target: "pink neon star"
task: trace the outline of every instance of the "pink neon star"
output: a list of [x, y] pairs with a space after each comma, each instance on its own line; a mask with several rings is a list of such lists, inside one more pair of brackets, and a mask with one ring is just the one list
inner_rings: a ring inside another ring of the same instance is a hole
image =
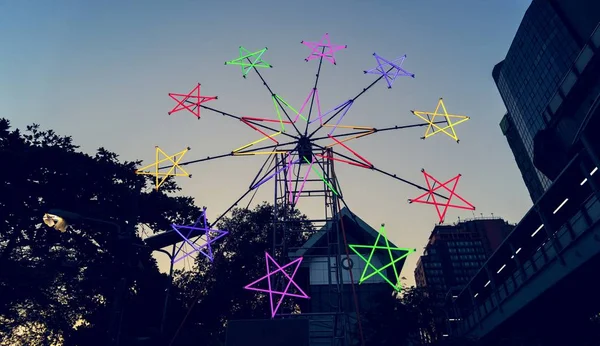
[[347, 48], [347, 45], [332, 45], [329, 37], [328, 33], [326, 33], [319, 42], [310, 42], [302, 41], [301, 43], [312, 49], [311, 53], [305, 60], [307, 61], [319, 58], [321, 57], [327, 60], [336, 65], [334, 53], [343, 49]]
[[[293, 279], [303, 259], [302, 257], [298, 258], [282, 267], [274, 261], [274, 259], [265, 251], [266, 261], [267, 275], [245, 286], [244, 289], [267, 293], [269, 293], [272, 319], [275, 316], [285, 296], [295, 297], [299, 298], [310, 299], [310, 297], [295, 283]], [[272, 288], [271, 276], [279, 272], [280, 272], [289, 280], [283, 292], [275, 291]], [[268, 289], [253, 287], [251, 287], [266, 279], [268, 283]], [[292, 284], [301, 294], [292, 294], [287, 292]], [[295, 266], [291, 276], [286, 273], [285, 269], [295, 264]], [[278, 302], [274, 306], [273, 295], [276, 294], [281, 295]], [[277, 270], [270, 272], [269, 259], [277, 268]]]

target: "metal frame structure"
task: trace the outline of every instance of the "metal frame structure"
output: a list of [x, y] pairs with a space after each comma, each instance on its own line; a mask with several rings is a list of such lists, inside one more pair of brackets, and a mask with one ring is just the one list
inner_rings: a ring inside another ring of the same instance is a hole
[[[332, 346], [349, 346], [348, 310], [343, 305], [342, 255], [350, 258], [343, 224], [339, 215], [341, 203], [345, 205], [335, 173], [334, 162], [339, 162], [378, 172], [391, 178], [424, 191], [432, 190], [378, 168], [347, 146], [348, 141], [383, 132], [439, 124], [448, 124], [447, 120], [428, 123], [391, 126], [377, 129], [372, 127], [340, 125], [340, 122], [354, 102], [366, 93], [389, 73], [399, 67], [392, 64], [390, 68], [351, 99], [339, 105], [329, 112], [321, 113], [317, 90], [326, 49], [323, 45], [313, 87], [300, 111], [296, 111], [273, 91], [256, 67], [257, 62], [250, 59], [260, 52], [259, 60], [265, 50], [240, 57], [237, 61], [245, 60], [249, 69], [253, 70], [267, 90], [277, 109], [279, 120], [259, 118], [242, 117], [201, 104], [205, 101], [193, 102], [186, 98], [182, 101], [175, 100], [192, 113], [200, 108], [237, 120], [262, 134], [263, 138], [229, 152], [161, 167], [157, 170], [169, 169], [234, 156], [265, 155], [267, 158], [247, 190], [232, 205], [213, 221], [213, 226], [249, 195], [270, 179], [274, 179], [273, 254], [284, 263], [287, 255], [286, 233], [295, 231], [289, 227], [291, 221], [289, 211], [295, 208], [299, 198], [324, 198], [324, 213], [322, 217], [309, 219], [315, 230], [320, 230], [322, 226], [329, 225], [327, 236], [328, 266], [338, 279], [334, 283], [329, 274], [329, 289], [331, 306], [335, 309], [330, 314], [334, 320], [331, 331]], [[361, 338], [363, 339], [353, 278], [351, 282]], [[284, 312], [281, 317], [322, 315], [322, 313], [293, 315]], [[306, 123], [304, 129], [296, 125], [300, 116]], [[327, 135], [318, 134], [322, 128], [331, 129]], [[333, 148], [337, 147], [352, 153], [354, 157]], [[311, 118], [316, 108], [318, 108], [319, 118]], [[308, 178], [312, 170], [320, 179]], [[272, 128], [272, 123], [279, 123], [283, 129]], [[300, 115], [308, 104], [307, 116]], [[272, 141], [274, 144], [260, 145], [262, 141]], [[310, 125], [316, 123], [316, 129], [309, 131]], [[293, 127], [289, 132], [284, 129], [285, 125]], [[293, 110], [296, 114], [290, 115], [287, 110]], [[346, 133], [333, 134], [341, 129]], [[437, 196], [443, 199], [448, 198], [433, 192]], [[335, 126], [329, 123], [336, 119]], [[333, 263], [332, 258], [340, 259]], [[177, 332], [172, 341], [177, 338]], [[324, 140], [331, 143], [324, 144]]]
[[[284, 168], [287, 164], [285, 154], [278, 155], [276, 166], [280, 172], [275, 178], [274, 210], [273, 221], [273, 243], [272, 252], [282, 257], [282, 261], [286, 260], [290, 251], [296, 250], [301, 247], [288, 247], [285, 241], [287, 232], [295, 232], [288, 225], [294, 221], [289, 218], [289, 211], [295, 207], [290, 202], [289, 196], [298, 194], [302, 197], [309, 198], [324, 199], [324, 204], [323, 214], [319, 217], [310, 220], [313, 230], [319, 231], [328, 227], [325, 246], [328, 272], [328, 291], [330, 312], [311, 312], [298, 315], [291, 312], [279, 314], [284, 318], [308, 317], [313, 326], [319, 329], [310, 333], [311, 340], [318, 340], [316, 344], [323, 344], [320, 340], [330, 341], [330, 345], [342, 346], [349, 345], [349, 321], [346, 309], [343, 305], [344, 285], [341, 266], [343, 250], [342, 246], [347, 247], [342, 236], [339, 225], [341, 221], [339, 214], [341, 194], [334, 168], [334, 161], [326, 158], [333, 154], [333, 150], [327, 149], [321, 151], [320, 157], [316, 162], [323, 172], [324, 179], [307, 179], [305, 183], [310, 184], [303, 191], [299, 190], [297, 184], [290, 184]], [[277, 282], [276, 290], [280, 291], [286, 283], [282, 282]], [[300, 168], [296, 176], [302, 176]], [[334, 283], [332, 279], [332, 273], [336, 279]]]

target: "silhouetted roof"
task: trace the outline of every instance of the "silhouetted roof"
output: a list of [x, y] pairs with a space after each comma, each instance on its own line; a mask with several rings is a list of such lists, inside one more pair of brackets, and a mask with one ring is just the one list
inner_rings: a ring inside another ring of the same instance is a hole
[[[346, 233], [357, 239], [362, 243], [367, 244], [372, 244], [377, 238], [379, 232], [365, 222], [359, 217], [352, 213], [348, 208], [344, 207], [341, 211], [339, 215], [341, 217], [344, 224]], [[293, 258], [304, 256], [309, 254], [313, 251], [313, 247], [321, 240], [326, 233], [326, 231], [330, 229], [332, 221], [331, 221], [311, 236], [301, 248], [293, 252], [289, 253], [289, 256]], [[396, 247], [396, 245], [389, 241], [390, 247]], [[347, 227], [353, 223], [359, 227]]]

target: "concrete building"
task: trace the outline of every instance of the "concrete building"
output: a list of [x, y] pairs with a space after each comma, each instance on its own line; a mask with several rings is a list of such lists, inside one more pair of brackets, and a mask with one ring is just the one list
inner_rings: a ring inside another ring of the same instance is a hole
[[[600, 311], [600, 297], [597, 293], [595, 274], [600, 263], [600, 176], [596, 173], [600, 164], [600, 86], [600, 0], [534, 0], [527, 12], [504, 62], [496, 66], [493, 73], [508, 110], [501, 124], [535, 204], [452, 303], [457, 322], [450, 334], [479, 340], [483, 345], [582, 345], [598, 339], [588, 331], [600, 329], [595, 325], [590, 329], [590, 319]], [[531, 167], [533, 162], [538, 178], [540, 174], [552, 181], [549, 187], [543, 187], [543, 192], [535, 190], [534, 177], [521, 167]], [[566, 50], [547, 54], [548, 46], [561, 39]], [[529, 51], [530, 58], [508, 60], [509, 55], [523, 55], [518, 51]], [[536, 39], [525, 40], [528, 31], [544, 44], [534, 45]], [[539, 60], [549, 59], [545, 69], [536, 68]], [[534, 44], [533, 48], [519, 47], [520, 41]], [[520, 91], [519, 80], [527, 85], [528, 91]], [[550, 313], [549, 307], [554, 311], [560, 311], [562, 319]], [[527, 158], [516, 154], [526, 147]], [[519, 92], [530, 92], [530, 97], [519, 96]], [[528, 103], [532, 104], [531, 112], [524, 113]], [[536, 17], [541, 18], [546, 24], [536, 24]], [[518, 71], [530, 77], [518, 77]], [[543, 89], [543, 97], [535, 97]]]
[[[415, 278], [417, 287], [426, 288], [428, 293], [434, 295], [437, 307], [441, 310], [447, 310], [452, 300], [464, 287], [479, 270], [488, 257], [497, 249], [507, 235], [511, 232], [515, 225], [510, 224], [501, 218], [487, 218], [483, 217], [464, 221], [451, 225], [438, 225], [433, 229], [423, 254], [419, 259], [415, 271]], [[437, 340], [448, 332], [447, 319], [440, 318], [435, 324], [436, 335], [423, 335], [425, 343]]]
[[[546, 131], [550, 127], [557, 127], [553, 123], [559, 123], [555, 114], [565, 96], [560, 88], [564, 78], [568, 77], [567, 89], [573, 87], [575, 72], [571, 73], [571, 68], [600, 19], [600, 2], [593, 0], [533, 0], [524, 17], [504, 60], [495, 66], [492, 73], [495, 82], [508, 111], [502, 119], [500, 126], [508, 141], [533, 202], [537, 201], [548, 188], [552, 180], [567, 163], [566, 149], [559, 150], [555, 130]], [[555, 163], [553, 168], [543, 167], [536, 163], [544, 158], [535, 159], [535, 146], [549, 148], [556, 153], [554, 159]], [[575, 132], [573, 128], [561, 130]], [[563, 122], [563, 128], [568, 126]]]
[[509, 234], [514, 226], [500, 218], [477, 218], [469, 220], [462, 221], [453, 225], [436, 225], [431, 234], [423, 254], [419, 259], [415, 271], [415, 278], [417, 287], [426, 287], [440, 295], [439, 298], [443, 301], [449, 291], [460, 291], [463, 287], [479, 269], [485, 261], [503, 241], [504, 237]]

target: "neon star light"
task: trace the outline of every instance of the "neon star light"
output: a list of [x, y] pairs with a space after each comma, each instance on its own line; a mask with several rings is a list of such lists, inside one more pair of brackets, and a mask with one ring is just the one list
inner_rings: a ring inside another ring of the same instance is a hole
[[336, 65], [336, 61], [334, 55], [334, 53], [343, 49], [347, 49], [347, 45], [332, 45], [328, 33], [326, 33], [319, 42], [313, 42], [301, 41], [301, 43], [308, 47], [312, 50], [310, 55], [304, 60], [308, 62], [310, 60], [322, 58]]
[[[173, 155], [168, 155], [156, 145], [156, 157], [154, 163], [135, 170], [135, 173], [139, 175], [151, 175], [155, 177], [155, 188], [157, 191], [169, 176], [186, 176], [191, 178], [193, 176], [187, 172], [179, 165], [183, 157], [191, 148], [187, 148]], [[171, 164], [166, 172], [161, 172], [159, 166], [167, 162], [167, 163]], [[147, 171], [153, 167], [154, 171]], [[161, 154], [165, 158], [160, 159]]]
[[[409, 203], [419, 203], [433, 205], [435, 206], [439, 218], [439, 222], [441, 225], [444, 221], [448, 208], [453, 208], [469, 210], [475, 210], [475, 206], [470, 203], [460, 196], [455, 192], [458, 182], [462, 174], [459, 174], [453, 178], [443, 183], [434, 178], [423, 169], [421, 170], [425, 178], [429, 191], [421, 195], [414, 199], [409, 199]], [[445, 189], [450, 195], [446, 201], [441, 202], [440, 203], [436, 197], [436, 190]], [[457, 198], [464, 203], [464, 205], [452, 204], [451, 203], [453, 197]]]
[[[195, 223], [191, 226], [187, 226], [172, 224], [172, 229], [183, 238], [183, 241], [175, 253], [172, 259], [172, 263], [175, 263], [195, 253], [201, 253], [211, 261], [212, 263], [214, 258], [211, 244], [229, 234], [229, 232], [222, 230], [212, 229], [210, 225], [207, 221], [206, 212], [206, 207], [204, 207], [201, 215]], [[186, 244], [192, 246], [192, 251], [186, 252], [184, 248]], [[204, 240], [204, 244], [200, 246], [196, 243], [200, 240]], [[199, 236], [194, 236], [198, 231], [205, 232]], [[206, 237], [206, 239], [202, 239], [202, 235]], [[180, 252], [184, 255], [179, 256]]]
[[[290, 105], [282, 98], [276, 94], [272, 96], [272, 101], [277, 115], [277, 119], [250, 117], [244, 116], [240, 118], [242, 122], [261, 134], [263, 137], [259, 139], [233, 150], [233, 155], [249, 155], [241, 152], [268, 139], [278, 145], [280, 144], [278, 140], [275, 137], [287, 132], [286, 125], [295, 125], [300, 118], [307, 122], [309, 120], [301, 114], [302, 113], [308, 102], [316, 91], [316, 90], [311, 91], [301, 107], [299, 111]], [[279, 123], [279, 129], [272, 134], [268, 134], [256, 126], [256, 122]], [[275, 153], [286, 153], [289, 151], [253, 151], [252, 155], [260, 154], [267, 155]], [[292, 111], [295, 116], [293, 120], [285, 120], [282, 115], [282, 111], [287, 118], [286, 108]]]
[[168, 112], [169, 115], [182, 110], [187, 110], [193, 114], [200, 120], [200, 105], [203, 103], [218, 99], [218, 96], [201, 96], [200, 91], [201, 84], [199, 82], [196, 87], [188, 94], [169, 93], [170, 97], [178, 103], [172, 110]]
[[[410, 254], [416, 251], [416, 249], [400, 248], [390, 246], [390, 242], [387, 238], [384, 224], [382, 224], [374, 245], [362, 245], [348, 244], [349, 248], [361, 258], [366, 264], [358, 283], [361, 284], [373, 276], [378, 275], [384, 279], [388, 283], [397, 291], [401, 291], [401, 273], [395, 264], [403, 260]], [[377, 250], [384, 250], [389, 259], [390, 262], [378, 268], [372, 264], [373, 256]], [[390, 280], [384, 271], [389, 267], [393, 268], [395, 283]], [[371, 249], [367, 260], [360, 249]], [[369, 274], [367, 274], [370, 268], [373, 271]]]
[[391, 61], [385, 59], [373, 52], [373, 56], [376, 58], [378, 65], [377, 67], [370, 70], [364, 71], [365, 74], [375, 74], [382, 75], [385, 79], [387, 83], [389, 88], [391, 89], [394, 82], [398, 77], [403, 76], [415, 78], [415, 75], [405, 70], [402, 66], [406, 58], [406, 54], [400, 57]]
[[[245, 47], [239, 46], [239, 53], [240, 57], [229, 61], [225, 62], [225, 65], [237, 65], [241, 66], [244, 79], [250, 70], [251, 71], [254, 68], [272, 68], [273, 66], [263, 60], [262, 59], [263, 54], [267, 51], [266, 47], [260, 50], [255, 52], [251, 52], [244, 48]], [[252, 62], [252, 57], [254, 59]]]
[[[294, 108], [291, 103], [271, 88], [262, 74], [261, 68], [273, 67], [263, 60], [267, 48], [252, 53], [241, 46], [239, 58], [226, 62], [225, 65], [236, 65], [241, 67], [244, 77], [252, 70], [260, 79], [269, 96], [269, 100], [275, 108], [275, 114], [270, 118], [261, 118], [249, 116], [240, 116], [212, 108], [202, 104], [203, 112], [210, 111], [242, 123], [260, 134], [250, 142], [231, 150], [180, 163], [181, 166], [231, 157], [262, 155], [266, 157], [263, 164], [244, 193], [243, 198], [270, 180], [281, 182], [277, 196], [282, 198], [280, 202], [294, 208], [300, 197], [314, 195], [314, 191], [325, 189], [327, 194], [341, 196], [340, 188], [331, 169], [334, 161], [375, 171], [401, 182], [424, 191], [428, 189], [401, 177], [380, 169], [351, 147], [350, 141], [383, 132], [427, 126], [423, 123], [390, 126], [382, 128], [363, 126], [345, 125], [347, 114], [357, 101], [378, 83], [386, 80], [389, 86], [399, 76], [415, 76], [401, 67], [406, 55], [391, 62], [373, 54], [380, 67], [366, 72], [380, 75], [366, 87], [363, 87], [353, 96], [326, 112], [322, 112], [321, 95], [318, 89], [319, 77], [322, 68], [329, 64], [322, 64], [323, 60], [335, 63], [334, 53], [346, 48], [345, 46], [330, 44], [329, 35], [324, 35], [320, 42], [301, 42], [312, 50], [307, 60], [318, 60], [317, 76], [306, 98], [299, 108]], [[312, 173], [321, 179], [311, 178]], [[435, 124], [442, 124], [446, 121], [439, 121]], [[162, 169], [171, 168], [163, 165]]]
[[[285, 265], [281, 266], [265, 251], [267, 275], [245, 286], [244, 289], [260, 292], [267, 293], [269, 294], [271, 313], [271, 317], [274, 318], [283, 300], [286, 296], [298, 298], [311, 299], [299, 286], [293, 279], [303, 259], [302, 256]], [[284, 281], [288, 281], [283, 291], [277, 291], [273, 289], [275, 278], [272, 278], [273, 274], [281, 273], [285, 277]], [[258, 284], [266, 280], [269, 289], [259, 288]], [[299, 293], [298, 294], [290, 293], [288, 292], [292, 285]], [[290, 276], [285, 270], [290, 267], [293, 267], [293, 272]], [[270, 264], [271, 262], [277, 269], [272, 272]], [[274, 301], [274, 295], [280, 297]]]
[[[454, 139], [458, 144], [459, 139], [454, 129], [455, 126], [470, 119], [470, 117], [463, 115], [458, 115], [448, 114], [448, 113], [441, 97], [434, 112], [414, 111], [413, 109], [411, 112], [418, 117], [427, 122], [428, 126], [422, 139], [424, 139], [439, 133], [443, 133]], [[444, 117], [447, 125], [443, 127], [434, 121], [436, 117]], [[443, 113], [438, 112], [441, 106]], [[454, 122], [452, 122], [453, 119], [458, 119]], [[450, 132], [446, 131], [450, 129]]]

